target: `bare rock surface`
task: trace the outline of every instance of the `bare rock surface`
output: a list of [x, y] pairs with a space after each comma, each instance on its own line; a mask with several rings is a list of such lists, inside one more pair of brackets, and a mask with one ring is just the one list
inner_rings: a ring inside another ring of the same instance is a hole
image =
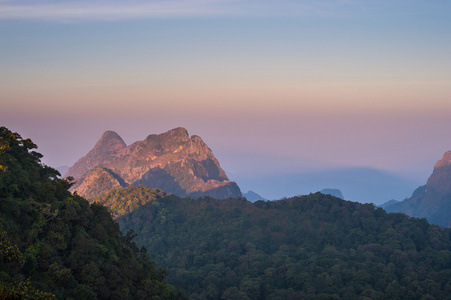
[[127, 146], [116, 132], [109, 131], [105, 132], [92, 150], [72, 166], [65, 175], [75, 177], [76, 183], [73, 188], [78, 194], [90, 198], [94, 197], [118, 186], [137, 185], [142, 184], [184, 197], [189, 196], [193, 197], [210, 196], [220, 199], [241, 197], [241, 192], [236, 183], [229, 180], [211, 150], [199, 136], [194, 135], [190, 137], [186, 129], [180, 127], [161, 134], [151, 134], [145, 139]]

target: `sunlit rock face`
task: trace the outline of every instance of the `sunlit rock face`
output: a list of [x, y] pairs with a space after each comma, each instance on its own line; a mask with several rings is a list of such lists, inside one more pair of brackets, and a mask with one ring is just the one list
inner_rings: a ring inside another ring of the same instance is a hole
[[447, 193], [451, 193], [451, 151], [447, 151], [444, 155], [435, 165], [434, 170], [432, 174], [429, 178], [426, 186], [428, 190], [435, 190], [436, 192]]
[[65, 176], [71, 176], [78, 179], [84, 176], [88, 172], [94, 169], [98, 166], [103, 164], [111, 160], [118, 155], [121, 150], [127, 148], [127, 146], [122, 139], [118, 134], [112, 131], [106, 131], [99, 140], [96, 144], [94, 148], [86, 155], [78, 161], [71, 167], [70, 167]]
[[176, 128], [165, 133], [149, 135], [146, 139], [139, 141], [127, 146], [116, 132], [109, 131], [105, 132], [92, 150], [72, 166], [65, 175], [75, 177], [76, 183], [72, 189], [81, 195], [92, 198], [113, 188], [130, 185], [137, 185], [142, 184], [184, 197], [189, 196], [193, 197], [210, 196], [220, 199], [241, 197], [241, 192], [236, 183], [229, 180], [209, 147], [197, 136], [190, 136], [185, 128]]
[[410, 198], [389, 206], [386, 210], [390, 212], [402, 212], [414, 217], [427, 218], [432, 223], [443, 226], [451, 227], [451, 151], [447, 151], [444, 155], [435, 165], [433, 172], [427, 181], [427, 184], [416, 189]]

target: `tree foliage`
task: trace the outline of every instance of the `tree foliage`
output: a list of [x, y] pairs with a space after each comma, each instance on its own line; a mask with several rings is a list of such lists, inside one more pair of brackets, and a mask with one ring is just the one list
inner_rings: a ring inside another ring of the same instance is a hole
[[[118, 221], [124, 231], [135, 230], [137, 244], [146, 247], [158, 264], [167, 267], [170, 272], [168, 280], [182, 289], [192, 299], [402, 299], [451, 299], [451, 232], [430, 224], [424, 219], [410, 218], [402, 214], [389, 214], [371, 204], [361, 204], [342, 200], [329, 195], [315, 194], [270, 202], [258, 201], [252, 204], [244, 199], [217, 200], [207, 197], [195, 199], [157, 194], [156, 190], [140, 187], [127, 197], [124, 189], [116, 200], [125, 203], [148, 202], [134, 211], [120, 217]], [[136, 199], [141, 194], [147, 194], [145, 199]], [[154, 193], [153, 198], [147, 193]]]
[[105, 194], [99, 196], [93, 200], [94, 202], [109, 208], [113, 217], [116, 218], [127, 214], [132, 212], [142, 206], [150, 202], [157, 201], [164, 198], [172, 197], [176, 197], [176, 196], [162, 192], [160, 189], [152, 189], [147, 187], [143, 185], [137, 186], [129, 186], [123, 189], [112, 189], [109, 193]]
[[[47, 299], [53, 295], [58, 299], [174, 299], [182, 298], [172, 285], [166, 282], [167, 271], [156, 267], [144, 250], [140, 251], [132, 240], [132, 235], [122, 235], [117, 224], [113, 220], [107, 208], [98, 204], [90, 204], [84, 199], [67, 191], [72, 182], [61, 178], [57, 171], [41, 164], [41, 155], [35, 151], [36, 147], [29, 139], [23, 139], [18, 135], [1, 126], [0, 131], [0, 221], [2, 225], [0, 240], [1, 263], [0, 268], [0, 299]], [[4, 235], [7, 231], [9, 238]]]

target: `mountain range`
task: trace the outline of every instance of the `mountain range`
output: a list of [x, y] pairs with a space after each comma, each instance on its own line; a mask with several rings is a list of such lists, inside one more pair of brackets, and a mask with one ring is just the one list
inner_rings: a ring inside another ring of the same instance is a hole
[[[121, 137], [113, 131], [106, 131], [91, 151], [70, 167], [65, 175], [76, 179], [72, 190], [84, 197], [92, 199], [113, 189], [124, 188], [130, 185], [134, 186], [143, 185], [182, 197], [196, 197], [209, 196], [219, 199], [243, 197], [237, 183], [229, 180], [211, 150], [199, 136], [194, 135], [190, 137], [186, 129], [179, 127], [160, 134], [151, 134], [145, 139], [127, 146]], [[383, 203], [383, 199], [407, 199], [403, 201], [394, 200], [385, 203], [381, 206], [389, 212], [403, 212], [410, 216], [427, 218], [431, 223], [451, 227], [451, 151], [448, 151], [437, 163], [426, 185], [417, 188], [409, 199], [402, 195], [414, 189], [414, 184], [409, 180], [384, 172], [368, 168], [339, 169], [314, 173], [290, 174], [247, 180], [243, 179], [239, 182], [249, 186], [254, 181], [259, 180], [265, 194], [271, 194], [271, 190], [283, 191], [285, 195], [307, 194], [319, 190], [322, 185], [333, 185], [346, 190], [347, 199], [365, 203]], [[243, 196], [252, 202], [266, 199], [254, 192], [250, 191]], [[343, 199], [341, 190], [322, 189], [321, 193], [330, 194]]]
[[[186, 296], [193, 299], [448, 299], [451, 291], [451, 229], [429, 224], [426, 219], [411, 218], [402, 213], [388, 213], [377, 206], [343, 200], [329, 194], [339, 192], [330, 188], [318, 193], [275, 201], [256, 201], [252, 203], [241, 197], [217, 200], [211, 197], [182, 197], [140, 184], [140, 179], [130, 184], [134, 168], [142, 164], [128, 152], [133, 150], [115, 132], [107, 132], [90, 153], [73, 166], [73, 174], [82, 173], [77, 187], [93, 185], [88, 191], [103, 189], [102, 179], [118, 186], [88, 201], [68, 190], [73, 183], [70, 179], [62, 179], [57, 171], [40, 163], [41, 155], [33, 150], [37, 147], [30, 139], [24, 140], [17, 134], [0, 126], [0, 279], [0, 299], [182, 299]], [[417, 189], [411, 198], [402, 202], [434, 211], [435, 216], [450, 210], [447, 205], [450, 192], [451, 151], [437, 163], [426, 185]], [[172, 131], [151, 137], [151, 146], [137, 142], [134, 147], [142, 146], [141, 152], [148, 153], [154, 148], [166, 149], [166, 164], [177, 162], [178, 152], [189, 152], [181, 141], [177, 152], [165, 144], [181, 136], [184, 141], [194, 139]], [[126, 171], [113, 168], [125, 160]], [[192, 154], [185, 154], [185, 160], [194, 159]], [[155, 263], [170, 270], [156, 268]]]
[[354, 167], [350, 168], [344, 168], [328, 169], [320, 171], [312, 172], [303, 171], [290, 173], [271, 173], [251, 176], [237, 173], [231, 174], [243, 190], [251, 190], [256, 191], [267, 198], [272, 200], [299, 195], [305, 195], [310, 193], [314, 193], [328, 187], [333, 187], [339, 189], [344, 195], [346, 200], [350, 200], [365, 203], [370, 203], [381, 204], [391, 199], [403, 200], [409, 197], [414, 189], [419, 186], [421, 182], [400, 176], [389, 172], [366, 167]]
[[194, 135], [190, 137], [186, 129], [179, 127], [161, 134], [151, 134], [145, 139], [127, 146], [120, 136], [112, 131], [106, 131], [99, 140], [91, 151], [75, 163], [66, 173], [64, 177], [73, 177], [76, 183], [71, 190], [87, 198], [93, 198], [112, 189], [141, 184], [154, 188], [159, 188], [167, 192], [183, 197], [189, 196], [191, 197], [210, 196], [220, 199], [232, 197], [236, 198], [241, 197], [241, 191], [236, 183], [229, 180], [211, 150], [199, 136]]
[[451, 227], [451, 151], [447, 151], [443, 156], [435, 165], [433, 172], [427, 181], [426, 185], [418, 187], [413, 193], [411, 197], [401, 202], [392, 202], [391, 206], [385, 203], [384, 208], [389, 212], [402, 212], [410, 216], [422, 218], [427, 218], [432, 223], [447, 227]]
[[424, 219], [410, 218], [404, 214], [388, 213], [372, 204], [363, 204], [344, 200], [320, 193], [274, 201], [257, 201], [252, 203], [243, 198], [218, 200], [210, 197], [194, 198], [183, 198], [141, 185], [113, 190], [96, 198], [95, 202], [108, 207], [124, 232], [132, 231], [137, 234], [135, 241], [137, 245], [146, 247], [157, 264], [169, 269], [168, 282], [181, 289], [189, 299], [398, 299], [448, 299], [450, 290], [451, 252], [450, 229], [440, 230], [437, 225], [431, 225]]
[[90, 204], [87, 200], [68, 191], [71, 183], [59, 177], [58, 171], [42, 164], [40, 160], [43, 156], [34, 150], [38, 147], [29, 139], [22, 139], [20, 135], [12, 132], [4, 127], [0, 127], [0, 299], [31, 299], [35, 300], [66, 299], [80, 300], [93, 299], [186, 299], [175, 288], [166, 282], [166, 271], [157, 267], [144, 250], [137, 247], [131, 234], [122, 234], [107, 208], [95, 203]]

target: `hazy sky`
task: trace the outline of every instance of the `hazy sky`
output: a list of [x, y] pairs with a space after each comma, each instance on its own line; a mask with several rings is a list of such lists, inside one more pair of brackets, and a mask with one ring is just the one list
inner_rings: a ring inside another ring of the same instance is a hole
[[195, 0], [127, 1], [101, 0], [79, 1], [0, 0], [0, 123], [37, 143], [46, 163], [52, 166], [70, 165], [90, 150], [105, 130], [115, 130], [129, 144], [152, 133], [159, 133], [182, 125], [191, 133], [201, 136], [214, 152], [227, 173], [256, 176], [268, 173], [303, 172], [328, 168], [366, 166], [397, 173], [425, 182], [435, 163], [451, 145], [451, 0], [423, 1], [283, 0], [273, 1]]

